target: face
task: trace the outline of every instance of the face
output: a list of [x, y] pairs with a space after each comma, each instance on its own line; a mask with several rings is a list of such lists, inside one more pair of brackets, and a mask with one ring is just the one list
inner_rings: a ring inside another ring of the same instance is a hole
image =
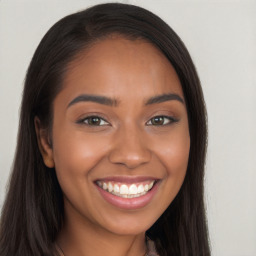
[[83, 223], [118, 234], [137, 234], [146, 231], [160, 217], [176, 196], [183, 182], [186, 172], [190, 146], [190, 140], [187, 113], [181, 85], [175, 70], [163, 54], [150, 43], [140, 40], [132, 41], [120, 38], [106, 39], [97, 43], [91, 48], [80, 55], [75, 61], [71, 63], [64, 79], [63, 89], [54, 100], [54, 116], [52, 132], [52, 146], [48, 146], [46, 138], [40, 137], [41, 149], [45, 163], [49, 167], [55, 167], [58, 179], [63, 192], [66, 218], [70, 220], [80, 218]]

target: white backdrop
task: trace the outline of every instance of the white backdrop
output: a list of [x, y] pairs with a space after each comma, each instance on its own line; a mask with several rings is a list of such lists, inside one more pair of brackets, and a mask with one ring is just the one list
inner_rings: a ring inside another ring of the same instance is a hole
[[[256, 71], [256, 1], [208, 0], [182, 0], [178, 1], [166, 0], [131, 0], [122, 2], [136, 4], [151, 10], [165, 20], [180, 36], [187, 46], [197, 67], [202, 83], [208, 110], [209, 122], [209, 143], [206, 173], [206, 199], [210, 234], [213, 256], [256, 256], [256, 163], [255, 159], [256, 133]], [[3, 203], [6, 185], [15, 149], [19, 109], [22, 88], [26, 70], [35, 49], [41, 39], [51, 25], [64, 16], [94, 4], [108, 1], [71, 0], [0, 0], [0, 208]]]

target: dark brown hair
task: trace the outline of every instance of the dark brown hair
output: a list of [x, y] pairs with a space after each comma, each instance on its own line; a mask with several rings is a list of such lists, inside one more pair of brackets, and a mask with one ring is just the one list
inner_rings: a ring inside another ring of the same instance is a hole
[[63, 76], [67, 69], [69, 63], [77, 57], [79, 53], [97, 41], [114, 34], [118, 34], [130, 40], [139, 39], [147, 40], [163, 52], [175, 69], [180, 79], [187, 107], [191, 143], [188, 167], [184, 182], [177, 196], [168, 208], [150, 229], [146, 233], [148, 237], [154, 240], [158, 251], [161, 256], [173, 255], [188, 256], [206, 256], [210, 254], [204, 204], [204, 171], [207, 137], [207, 130], [206, 113], [203, 95], [196, 69], [186, 48], [181, 40], [177, 35], [167, 24], [154, 14], [140, 7], [124, 4], [110, 3], [95, 6], [80, 12], [68, 16], [60, 20], [49, 30], [40, 43], [33, 57], [27, 72], [22, 101], [16, 154], [8, 191], [2, 211], [0, 230], [0, 256], [35, 256], [39, 255], [52, 256], [54, 251], [53, 245], [58, 233], [62, 227], [63, 215], [63, 196], [54, 169], [50, 169], [45, 166], [38, 148], [34, 124], [34, 119], [37, 115], [44, 126], [51, 128], [53, 100], [61, 89]]

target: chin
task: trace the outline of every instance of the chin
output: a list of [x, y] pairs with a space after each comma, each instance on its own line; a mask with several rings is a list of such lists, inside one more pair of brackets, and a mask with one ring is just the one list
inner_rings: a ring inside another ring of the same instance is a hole
[[105, 228], [109, 231], [116, 234], [121, 235], [137, 235], [143, 233], [144, 233], [155, 223], [156, 219], [152, 215], [151, 219], [148, 215], [145, 219], [145, 216], [135, 217], [134, 215], [132, 219], [130, 215], [129, 217], [125, 218], [126, 217], [113, 218], [112, 221], [107, 221], [108, 225]]

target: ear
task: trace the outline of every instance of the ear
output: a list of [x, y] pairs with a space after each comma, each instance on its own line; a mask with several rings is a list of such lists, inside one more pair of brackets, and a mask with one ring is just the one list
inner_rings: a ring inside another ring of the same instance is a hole
[[41, 123], [38, 117], [35, 117], [34, 122], [37, 138], [38, 146], [44, 161], [45, 165], [49, 168], [53, 168], [55, 165], [53, 157], [53, 151], [52, 146], [50, 142], [50, 139], [48, 130], [42, 127]]

